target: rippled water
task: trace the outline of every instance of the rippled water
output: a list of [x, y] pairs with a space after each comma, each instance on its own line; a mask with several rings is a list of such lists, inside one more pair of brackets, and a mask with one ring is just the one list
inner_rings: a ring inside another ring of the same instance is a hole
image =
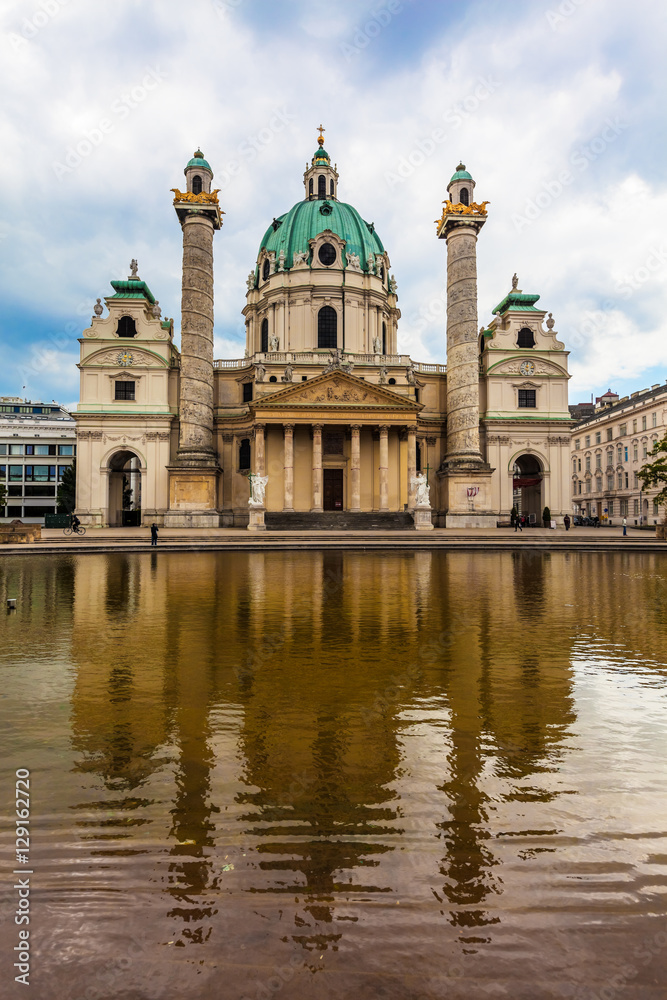
[[[659, 554], [409, 553], [155, 553], [1, 558], [0, 597], [17, 596], [18, 609], [3, 616], [0, 665], [3, 783], [3, 847], [14, 864], [13, 786], [17, 767], [31, 771], [31, 984], [38, 1000], [188, 1000], [192, 998], [402, 998], [663, 998], [667, 967], [667, 776], [666, 559]], [[25, 995], [12, 981], [15, 895], [3, 880], [1, 996]]]

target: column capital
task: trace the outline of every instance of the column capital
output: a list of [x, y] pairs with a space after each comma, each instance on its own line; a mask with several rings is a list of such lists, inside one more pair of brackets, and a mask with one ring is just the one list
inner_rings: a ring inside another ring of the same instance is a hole
[[286, 432], [291, 432], [294, 430], [294, 426], [296, 426], [292, 423], [284, 423], [283, 426], [283, 430]]
[[382, 424], [380, 425], [379, 426], [379, 430], [381, 434], [387, 434], [390, 429], [390, 425]]
[[256, 430], [261, 430], [261, 431], [265, 430], [267, 424], [259, 422], [254, 425]]
[[363, 425], [357, 424], [349, 424], [350, 428], [352, 431], [359, 432], [362, 428]]
[[321, 432], [323, 428], [324, 425], [319, 423], [312, 423], [311, 426], [312, 430], [315, 431]]

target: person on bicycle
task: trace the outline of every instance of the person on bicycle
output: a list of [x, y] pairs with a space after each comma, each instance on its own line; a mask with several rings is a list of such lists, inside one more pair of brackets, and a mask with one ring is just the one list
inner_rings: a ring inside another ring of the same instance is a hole
[[70, 524], [71, 528], [76, 532], [80, 525], [80, 521], [75, 513], [71, 513], [70, 518]]

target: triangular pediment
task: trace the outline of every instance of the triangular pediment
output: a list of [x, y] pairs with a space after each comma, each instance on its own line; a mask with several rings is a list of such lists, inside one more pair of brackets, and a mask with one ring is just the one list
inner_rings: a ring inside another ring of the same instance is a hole
[[419, 412], [422, 408], [420, 404], [383, 386], [369, 383], [358, 377], [338, 369], [318, 376], [305, 382], [290, 385], [267, 396], [256, 399], [252, 406], [254, 410], [301, 406], [305, 408], [322, 407], [361, 408], [404, 410], [408, 412]]

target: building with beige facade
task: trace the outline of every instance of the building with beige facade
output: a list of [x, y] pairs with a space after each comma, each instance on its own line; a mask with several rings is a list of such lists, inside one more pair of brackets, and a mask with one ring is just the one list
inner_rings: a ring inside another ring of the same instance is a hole
[[612, 522], [627, 518], [629, 524], [638, 526], [658, 524], [664, 513], [654, 500], [657, 489], [645, 490], [638, 474], [656, 442], [667, 435], [667, 384], [655, 384], [649, 388], [621, 398], [610, 390], [597, 399], [592, 412], [579, 421], [572, 432], [571, 468], [572, 506], [574, 513]]
[[267, 226], [248, 277], [245, 307], [246, 353], [242, 359], [213, 358], [213, 240], [223, 221], [210, 166], [198, 150], [185, 168], [185, 191], [174, 189], [174, 206], [183, 236], [181, 346], [175, 346], [173, 321], [162, 320], [159, 306], [134, 261], [129, 278], [112, 282], [114, 294], [97, 303], [93, 319], [81, 338], [77, 514], [88, 525], [115, 525], [124, 522], [123, 480], [131, 472], [134, 502], [142, 522], [181, 526], [247, 525], [251, 483], [266, 485], [258, 504], [267, 527], [370, 526], [489, 526], [508, 518], [514, 504], [538, 522], [546, 504], [557, 521], [569, 510], [569, 432], [567, 352], [535, 295], [521, 292], [516, 277], [487, 324], [480, 328], [477, 313], [476, 241], [487, 219], [486, 203], [473, 201], [475, 182], [462, 163], [451, 178], [435, 234], [447, 247], [447, 322], [441, 363], [419, 362], [400, 352], [398, 290], [387, 251], [375, 227], [338, 196], [339, 175], [319, 137], [317, 149], [303, 176], [303, 198]]

